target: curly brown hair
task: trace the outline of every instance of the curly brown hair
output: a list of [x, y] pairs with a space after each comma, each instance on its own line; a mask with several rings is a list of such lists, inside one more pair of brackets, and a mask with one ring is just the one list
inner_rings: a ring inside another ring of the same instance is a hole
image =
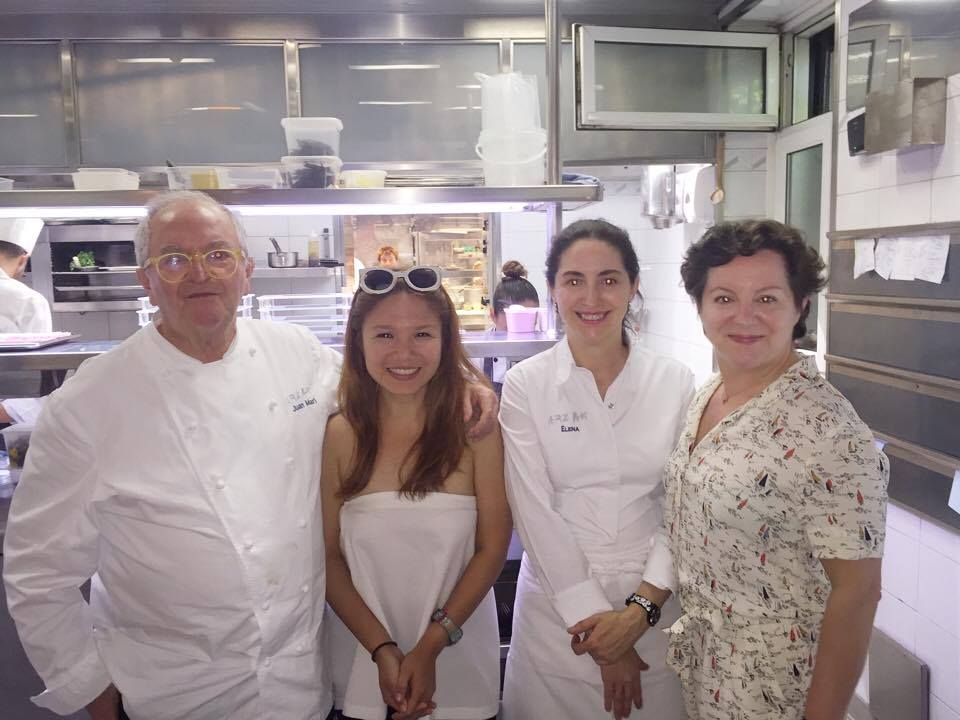
[[[463, 349], [457, 313], [443, 286], [434, 291], [414, 293], [427, 302], [440, 320], [442, 328], [442, 347], [439, 367], [427, 385], [424, 402], [427, 410], [423, 429], [397, 471], [405, 478], [399, 492], [409, 497], [418, 499], [441, 488], [444, 482], [458, 467], [467, 444], [467, 428], [462, 417], [467, 382], [488, 384], [485, 378], [470, 362]], [[342, 415], [350, 426], [356, 439], [355, 451], [349, 471], [341, 484], [339, 496], [348, 499], [362, 492], [368, 483], [379, 449], [379, 386], [367, 370], [363, 351], [362, 328], [367, 315], [388, 297], [411, 292], [402, 280], [388, 293], [373, 295], [357, 289], [353, 299], [345, 333], [344, 360], [338, 395]]]
[[767, 249], [779, 253], [786, 263], [788, 279], [795, 303], [801, 314], [793, 330], [793, 339], [799, 339], [807, 334], [806, 321], [811, 305], [804, 300], [826, 287], [825, 264], [816, 249], [806, 243], [798, 230], [774, 220], [749, 220], [740, 222], [724, 222], [709, 228], [700, 239], [689, 248], [680, 269], [682, 280], [687, 293], [700, 308], [709, 270], [726, 264], [740, 256], [751, 256], [761, 250]]

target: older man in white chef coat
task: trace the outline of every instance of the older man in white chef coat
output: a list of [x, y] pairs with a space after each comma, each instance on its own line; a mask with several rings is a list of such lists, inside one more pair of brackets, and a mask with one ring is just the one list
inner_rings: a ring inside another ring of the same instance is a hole
[[[34, 434], [23, 478], [13, 499], [5, 546], [5, 578], [10, 609], [27, 653], [47, 686], [34, 702], [64, 715], [86, 706], [95, 719], [118, 717], [118, 692], [131, 719], [286, 720], [324, 718], [332, 704], [317, 638], [324, 609], [325, 569], [318, 495], [323, 430], [334, 405], [341, 357], [299, 326], [236, 319], [236, 307], [253, 271], [240, 226], [223, 207], [199, 193], [178, 193], [153, 204], [137, 235], [139, 278], [159, 310], [160, 320], [142, 329], [113, 350], [83, 364], [75, 376], [53, 394]], [[77, 587], [92, 577], [90, 604], [84, 602]]]
[[[35, 217], [0, 220], [0, 333], [49, 333], [52, 329], [52, 317], [49, 304], [45, 297], [22, 282], [28, 260], [35, 246], [44, 223]], [[11, 399], [0, 400], [0, 423], [34, 423], [39, 415], [43, 400], [36, 398]]]

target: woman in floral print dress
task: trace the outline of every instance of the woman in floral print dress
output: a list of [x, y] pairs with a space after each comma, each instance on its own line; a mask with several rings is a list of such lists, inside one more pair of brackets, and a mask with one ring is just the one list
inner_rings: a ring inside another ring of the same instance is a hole
[[[668, 661], [681, 677], [689, 720], [842, 720], [861, 671], [879, 597], [888, 469], [869, 431], [848, 402], [819, 373], [813, 358], [802, 358], [793, 350], [793, 340], [804, 336], [810, 296], [823, 287], [823, 262], [795, 230], [774, 221], [717, 224], [689, 250], [681, 269], [686, 290], [696, 302], [705, 333], [714, 346], [720, 372], [699, 391], [688, 412], [685, 428], [665, 470], [665, 519], [678, 578], [683, 616], [672, 626]], [[617, 612], [588, 622], [596, 637], [585, 643], [595, 656], [616, 655]]]

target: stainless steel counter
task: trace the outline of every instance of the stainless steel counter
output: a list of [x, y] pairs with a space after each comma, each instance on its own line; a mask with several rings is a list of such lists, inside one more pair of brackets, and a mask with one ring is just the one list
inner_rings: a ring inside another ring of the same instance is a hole
[[[120, 344], [120, 341], [98, 340], [94, 341], [73, 341], [38, 350], [19, 352], [0, 351], [0, 372], [20, 370], [75, 370], [84, 360], [103, 353]], [[546, 333], [470, 332], [462, 333], [463, 344], [469, 357], [506, 357], [518, 359], [534, 355], [553, 346], [557, 340], [549, 338]], [[338, 339], [325, 341], [326, 345], [342, 351], [343, 341]]]

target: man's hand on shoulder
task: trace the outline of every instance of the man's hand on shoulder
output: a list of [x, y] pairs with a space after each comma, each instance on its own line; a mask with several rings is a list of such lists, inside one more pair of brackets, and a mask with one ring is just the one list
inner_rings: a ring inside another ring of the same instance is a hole
[[499, 402], [495, 392], [487, 386], [478, 382], [468, 382], [464, 408], [464, 421], [469, 422], [479, 410], [479, 417], [468, 431], [468, 438], [474, 440], [484, 437], [490, 433], [497, 425], [497, 416], [499, 408]]

